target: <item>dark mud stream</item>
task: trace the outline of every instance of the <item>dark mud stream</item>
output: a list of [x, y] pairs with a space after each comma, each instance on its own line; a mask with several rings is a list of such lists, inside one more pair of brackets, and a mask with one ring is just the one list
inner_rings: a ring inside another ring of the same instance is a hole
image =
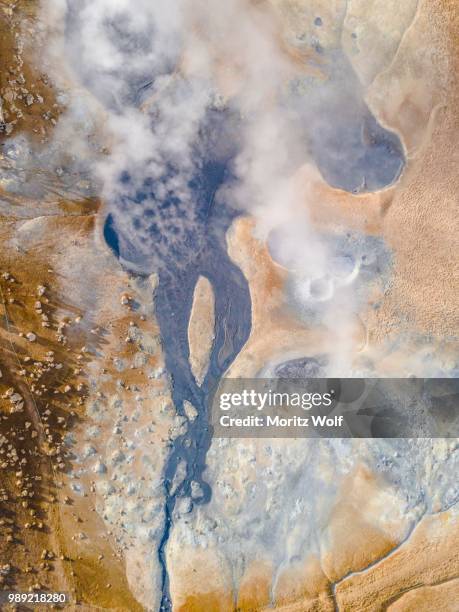
[[[172, 397], [177, 413], [185, 418], [184, 401], [190, 402], [198, 412], [194, 421], [187, 420], [186, 431], [173, 441], [164, 471], [165, 505], [165, 525], [158, 552], [162, 570], [162, 610], [171, 610], [165, 548], [168, 542], [174, 509], [178, 498], [187, 497], [195, 504], [209, 503], [211, 490], [203, 475], [206, 465], [206, 455], [211, 442], [212, 433], [208, 421], [208, 406], [211, 392], [249, 337], [251, 326], [251, 302], [247, 281], [242, 273], [228, 257], [226, 245], [226, 232], [237, 213], [222, 202], [215, 203], [217, 191], [224, 182], [231, 179], [229, 165], [236, 149], [226, 141], [222, 151], [219, 141], [227, 136], [224, 113], [211, 111], [204, 130], [207, 150], [202, 153], [198, 171], [189, 182], [194, 204], [193, 214], [182, 209], [182, 203], [174, 198], [165, 203], [168, 211], [172, 209], [172, 223], [165, 226], [174, 235], [178, 230], [173, 218], [177, 219], [185, 240], [178, 242], [164, 234], [164, 225], [159, 226], [154, 214], [149, 227], [151, 238], [150, 250], [158, 253], [158, 268], [159, 282], [155, 292], [155, 312], [160, 328], [166, 368], [172, 382]], [[206, 277], [211, 283], [215, 298], [215, 336], [211, 352], [208, 371], [202, 385], [197, 384], [191, 371], [189, 359], [188, 328], [195, 287], [200, 275]], [[105, 239], [117, 256], [125, 262], [133, 259], [137, 270], [142, 256], [132, 251], [130, 240], [122, 253], [122, 240], [113, 215], [108, 215], [104, 231]], [[136, 202], [154, 201], [154, 186], [147, 180], [135, 197]], [[187, 465], [185, 477], [177, 486], [173, 486], [179, 463]], [[121, 180], [128, 184], [131, 178], [124, 174]], [[123, 202], [129, 206], [135, 202]]]

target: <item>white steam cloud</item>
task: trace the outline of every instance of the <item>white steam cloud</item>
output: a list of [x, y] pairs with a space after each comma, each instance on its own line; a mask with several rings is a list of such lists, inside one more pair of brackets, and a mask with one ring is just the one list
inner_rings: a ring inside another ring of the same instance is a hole
[[[346, 89], [347, 114], [352, 113], [352, 97], [338, 78], [321, 90], [313, 87], [314, 76], [328, 61], [315, 37], [310, 41], [315, 65], [306, 66], [305, 55], [287, 47], [283, 37], [283, 22], [270, 3], [245, 0], [90, 0], [73, 1], [47, 0], [43, 4], [47, 22], [54, 25], [48, 52], [57, 69], [56, 80], [82, 92], [86, 109], [104, 120], [98, 124], [107, 139], [108, 154], [94, 156], [94, 171], [102, 186], [102, 197], [115, 218], [124, 251], [140, 253], [141, 266], [155, 266], [149, 248], [149, 212], [160, 199], [175, 195], [182, 201], [173, 218], [160, 217], [159, 226], [175, 223], [177, 244], [195, 220], [188, 183], [197, 163], [193, 147], [209, 107], [229, 104], [242, 118], [241, 150], [233, 165], [237, 180], [219, 194], [256, 218], [258, 237], [269, 241], [275, 258], [292, 270], [297, 301], [308, 308], [322, 311], [324, 323], [333, 329], [337, 339], [337, 349], [348, 349], [347, 323], [357, 304], [351, 285], [360, 263], [339, 253], [313, 229], [308, 217], [304, 189], [299, 190], [294, 172], [308, 161], [305, 133], [314, 133], [313, 117], [322, 102], [337, 111], [341, 89]], [[60, 130], [67, 130], [74, 146], [83, 147], [74, 126], [82, 100], [72, 102]], [[298, 118], [298, 108], [288, 102], [292, 82], [307, 90], [300, 100], [304, 108], [303, 124]], [[152, 199], [133, 203], [147, 178], [161, 183]], [[129, 174], [129, 182], [119, 181], [122, 172]], [[350, 157], [356, 154], [357, 146], [344, 154]], [[338, 118], [332, 116], [325, 118], [331, 126]], [[124, 204], [111, 207], [124, 196]], [[342, 368], [347, 359], [340, 357], [339, 363]]]

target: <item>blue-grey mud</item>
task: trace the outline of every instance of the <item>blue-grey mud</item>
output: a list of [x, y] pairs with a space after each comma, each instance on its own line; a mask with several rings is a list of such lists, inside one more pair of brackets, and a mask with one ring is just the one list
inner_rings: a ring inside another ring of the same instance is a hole
[[[158, 264], [159, 282], [155, 292], [155, 314], [160, 327], [166, 367], [172, 382], [172, 397], [177, 413], [185, 418], [184, 402], [188, 401], [196, 408], [198, 415], [193, 421], [187, 420], [187, 430], [172, 442], [169, 456], [164, 472], [165, 502], [165, 524], [158, 551], [162, 572], [162, 611], [171, 609], [165, 547], [168, 541], [174, 508], [179, 497], [188, 497], [194, 505], [210, 501], [211, 489], [203, 477], [207, 451], [210, 445], [212, 433], [208, 421], [209, 398], [213, 389], [248, 339], [251, 327], [251, 302], [247, 280], [227, 255], [225, 235], [233, 219], [238, 213], [222, 201], [216, 202], [217, 190], [231, 178], [231, 161], [236, 150], [234, 146], [224, 147], [223, 155], [217, 152], [218, 145], [232, 122], [225, 112], [210, 110], [201, 132], [201, 138], [205, 139], [207, 147], [199, 156], [198, 170], [189, 183], [193, 199], [193, 221], [185, 229], [185, 240], [167, 249], [162, 244], [173, 240], [159, 228], [153, 215], [150, 230], [152, 252], [157, 247], [161, 255]], [[191, 371], [189, 359], [188, 328], [195, 286], [200, 276], [206, 277], [212, 285], [215, 296], [215, 334], [206, 377], [201, 385], [197, 384]], [[118, 257], [122, 255], [125, 262], [130, 254], [120, 252], [120, 243], [113, 217], [108, 215], [104, 232], [105, 238]], [[155, 186], [146, 178], [143, 190], [136, 192], [134, 199], [123, 203], [131, 206], [154, 198]], [[184, 203], [173, 196], [159, 206], [164, 210], [174, 209], [172, 220], [179, 223], [182, 217]], [[185, 462], [187, 475], [177, 487], [172, 486], [179, 464]], [[168, 227], [173, 234], [178, 231], [173, 221]], [[128, 185], [130, 177], [125, 173], [120, 180]], [[168, 172], [174, 172], [172, 165]]]
[[298, 123], [298, 130], [309, 147], [309, 151], [326, 182], [331, 186], [353, 193], [373, 192], [388, 187], [398, 180], [405, 165], [405, 154], [399, 136], [381, 125], [366, 103], [361, 85], [352, 65], [340, 49], [327, 54], [327, 64], [320, 64], [327, 77], [322, 81], [309, 77], [296, 78], [290, 85], [290, 97], [287, 103], [293, 107]]

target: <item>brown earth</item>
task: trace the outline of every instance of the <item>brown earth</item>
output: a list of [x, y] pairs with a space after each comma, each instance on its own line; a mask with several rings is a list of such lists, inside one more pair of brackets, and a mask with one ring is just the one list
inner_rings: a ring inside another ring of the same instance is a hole
[[37, 16], [39, 2], [0, 0], [0, 56], [1, 60], [0, 81], [0, 142], [6, 137], [25, 132], [38, 144], [47, 142], [63, 109], [57, 102], [50, 77], [41, 71], [39, 65], [44, 40], [33, 26]]

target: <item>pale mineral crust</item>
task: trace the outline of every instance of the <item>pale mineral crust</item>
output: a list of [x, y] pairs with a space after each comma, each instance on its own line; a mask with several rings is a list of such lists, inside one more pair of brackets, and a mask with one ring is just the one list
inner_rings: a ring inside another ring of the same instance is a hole
[[201, 384], [208, 368], [211, 349], [214, 338], [214, 327], [215, 323], [214, 314], [214, 298], [212, 286], [206, 277], [200, 277], [196, 285], [188, 330], [188, 338], [190, 349], [190, 364], [192, 372], [199, 384]]

